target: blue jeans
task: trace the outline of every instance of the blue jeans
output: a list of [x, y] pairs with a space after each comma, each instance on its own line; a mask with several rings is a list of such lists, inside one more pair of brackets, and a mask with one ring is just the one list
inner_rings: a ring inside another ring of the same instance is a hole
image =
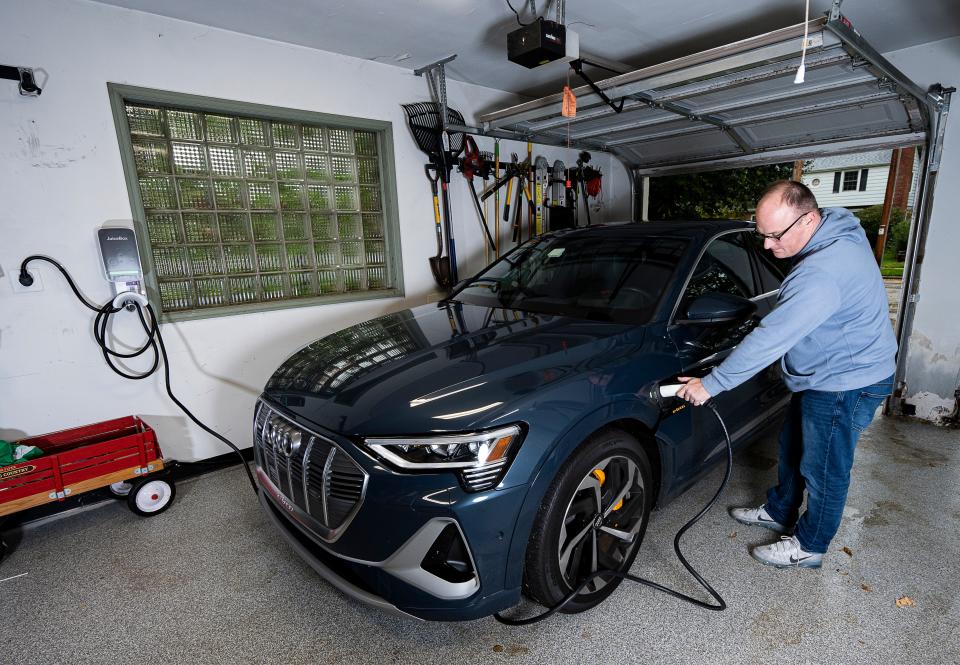
[[[891, 392], [893, 376], [886, 380], [864, 388], [838, 392], [809, 390], [796, 393], [792, 397], [787, 416], [779, 435], [780, 453], [777, 486], [768, 490], [766, 509], [772, 518], [787, 527], [797, 525], [794, 532], [803, 550], [814, 553], [825, 553], [839, 526], [848, 491], [855, 448], [860, 435], [873, 419], [876, 409]], [[807, 493], [807, 509], [797, 521], [805, 489]]]

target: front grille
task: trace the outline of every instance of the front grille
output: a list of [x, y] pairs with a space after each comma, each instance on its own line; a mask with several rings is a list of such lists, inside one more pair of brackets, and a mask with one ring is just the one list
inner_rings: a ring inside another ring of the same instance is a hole
[[[293, 504], [316, 521], [323, 528], [332, 531], [336, 530], [338, 536], [356, 513], [362, 503], [368, 475], [349, 455], [328, 439], [304, 428], [281, 414], [261, 400], [257, 406], [254, 425], [254, 445], [256, 462], [271, 481]], [[319, 536], [328, 540], [334, 540], [320, 531]], [[299, 439], [299, 446], [292, 443]]]

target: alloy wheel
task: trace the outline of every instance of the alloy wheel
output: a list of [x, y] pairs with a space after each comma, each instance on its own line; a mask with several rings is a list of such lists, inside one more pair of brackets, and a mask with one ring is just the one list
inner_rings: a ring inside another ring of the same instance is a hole
[[[581, 480], [569, 502], [561, 524], [558, 551], [559, 566], [565, 582], [572, 590], [586, 576], [601, 569], [620, 570], [638, 543], [638, 534], [644, 522], [644, 481], [636, 463], [624, 455], [611, 455], [594, 466]], [[599, 576], [587, 584], [583, 593], [595, 593], [611, 582]]]

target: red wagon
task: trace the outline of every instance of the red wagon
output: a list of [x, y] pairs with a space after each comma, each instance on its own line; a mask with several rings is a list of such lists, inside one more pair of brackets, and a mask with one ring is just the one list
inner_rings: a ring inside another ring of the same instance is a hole
[[0, 517], [40, 505], [62, 500], [84, 492], [106, 487], [117, 497], [125, 497], [131, 510], [142, 516], [156, 515], [168, 508], [175, 496], [175, 486], [167, 471], [172, 462], [164, 460], [153, 429], [138, 417], [128, 416], [112, 420], [21, 440], [18, 444], [36, 446], [44, 452], [44, 456], [0, 468]]

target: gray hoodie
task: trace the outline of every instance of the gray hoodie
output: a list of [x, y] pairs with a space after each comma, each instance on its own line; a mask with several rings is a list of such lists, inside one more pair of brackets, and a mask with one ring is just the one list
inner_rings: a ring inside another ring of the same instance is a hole
[[889, 317], [887, 296], [875, 258], [858, 219], [844, 208], [826, 208], [819, 227], [805, 247], [794, 258], [794, 264], [781, 286], [777, 305], [722, 363], [703, 379], [703, 386], [711, 396], [736, 387], [779, 358], [786, 386], [793, 392], [806, 390], [843, 391], [870, 386], [894, 374], [897, 344]]

